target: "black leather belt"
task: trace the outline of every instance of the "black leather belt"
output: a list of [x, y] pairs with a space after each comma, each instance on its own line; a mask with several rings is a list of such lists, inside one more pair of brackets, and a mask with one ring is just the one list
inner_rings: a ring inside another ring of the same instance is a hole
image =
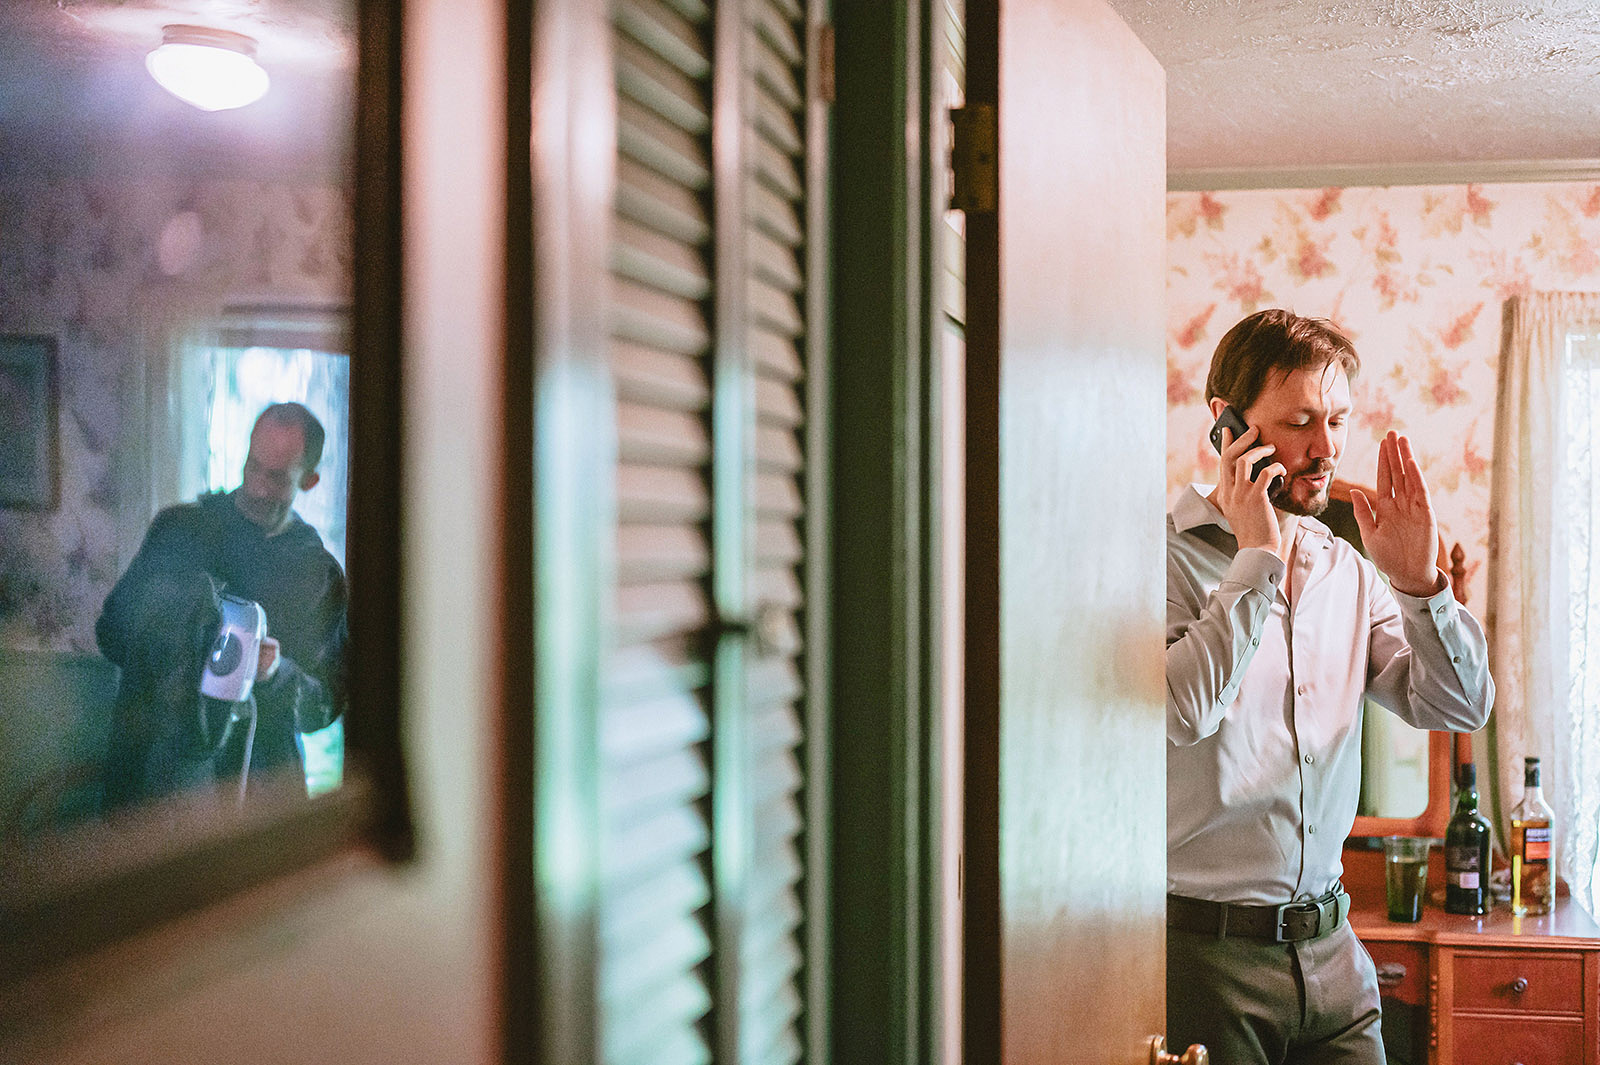
[[1350, 898], [1339, 888], [1318, 899], [1267, 906], [1222, 903], [1169, 894], [1167, 898], [1167, 928], [1223, 937], [1241, 937], [1276, 942], [1296, 942], [1319, 938], [1332, 932], [1348, 917]]

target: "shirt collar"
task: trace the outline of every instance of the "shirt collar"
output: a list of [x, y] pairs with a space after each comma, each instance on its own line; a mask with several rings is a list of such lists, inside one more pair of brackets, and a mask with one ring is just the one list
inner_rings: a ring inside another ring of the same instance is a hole
[[[1231, 527], [1223, 514], [1207, 497], [1216, 486], [1200, 483], [1192, 483], [1181, 492], [1174, 504], [1171, 513], [1176, 531], [1182, 533], [1207, 525], [1215, 525], [1232, 536]], [[1300, 528], [1308, 535], [1315, 536], [1331, 542], [1333, 535], [1327, 526], [1315, 518], [1301, 517], [1299, 521]]]

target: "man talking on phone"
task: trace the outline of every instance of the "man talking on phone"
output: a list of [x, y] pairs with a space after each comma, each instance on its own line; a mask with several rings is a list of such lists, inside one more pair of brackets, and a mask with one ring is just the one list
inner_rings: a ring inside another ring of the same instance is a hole
[[1170, 511], [1167, 530], [1168, 1036], [1174, 1046], [1204, 1043], [1215, 1061], [1236, 1065], [1383, 1064], [1378, 986], [1373, 964], [1347, 924], [1349, 901], [1340, 883], [1341, 849], [1358, 807], [1363, 697], [1371, 697], [1417, 728], [1471, 731], [1484, 725], [1494, 697], [1483, 630], [1452, 594], [1448, 576], [1436, 567], [1437, 527], [1426, 484], [1407, 438], [1390, 431], [1381, 443], [1372, 495], [1352, 490], [1352, 505], [1369, 560], [1319, 522], [1346, 441], [1358, 358], [1351, 342], [1329, 323], [1274, 309], [1252, 314], [1233, 327], [1216, 347], [1206, 383], [1211, 415], [1221, 422], [1219, 484], [1187, 488]]

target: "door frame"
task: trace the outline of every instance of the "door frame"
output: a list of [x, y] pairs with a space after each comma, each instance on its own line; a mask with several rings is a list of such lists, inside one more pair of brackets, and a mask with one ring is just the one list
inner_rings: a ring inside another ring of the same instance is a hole
[[943, 192], [935, 188], [935, 131], [932, 33], [936, 25], [933, 0], [897, 0], [835, 6], [837, 49], [831, 173], [832, 307], [830, 538], [830, 764], [829, 1061], [915, 1065], [941, 1060], [940, 897], [940, 560], [939, 377], [936, 284]]

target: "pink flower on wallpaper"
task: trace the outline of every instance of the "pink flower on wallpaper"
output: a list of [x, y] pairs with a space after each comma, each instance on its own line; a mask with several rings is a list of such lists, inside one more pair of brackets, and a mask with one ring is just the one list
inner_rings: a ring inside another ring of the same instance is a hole
[[1462, 469], [1470, 481], [1481, 484], [1486, 482], [1489, 465], [1489, 459], [1478, 452], [1474, 438], [1478, 422], [1474, 421], [1465, 438], [1462, 452], [1461, 463]]
[[1336, 272], [1334, 264], [1326, 253], [1333, 238], [1331, 234], [1319, 241], [1303, 230], [1298, 233], [1295, 254], [1287, 262], [1292, 276], [1299, 281], [1314, 280]]
[[1595, 271], [1600, 265], [1600, 257], [1570, 208], [1562, 203], [1558, 195], [1552, 194], [1547, 197], [1545, 227], [1534, 231], [1526, 245], [1539, 259], [1553, 258], [1559, 269], [1570, 279], [1578, 279]]
[[1532, 290], [1532, 278], [1527, 266], [1521, 256], [1513, 257], [1504, 250], [1490, 253], [1470, 252], [1469, 260], [1479, 267], [1482, 273], [1481, 286], [1492, 290], [1497, 300], [1503, 301], [1512, 297], [1526, 294]]
[[1354, 390], [1353, 416], [1358, 426], [1373, 432], [1375, 438], [1382, 435], [1392, 428], [1402, 428], [1397, 419], [1392, 393], [1376, 385], [1358, 382]]
[[1420, 291], [1416, 285], [1395, 271], [1385, 268], [1373, 276], [1372, 287], [1377, 294], [1380, 310], [1387, 311], [1392, 309], [1397, 302], [1416, 302], [1420, 297]]
[[1497, 204], [1486, 197], [1478, 184], [1446, 188], [1438, 192], [1424, 192], [1421, 220], [1423, 224], [1423, 236], [1430, 239], [1461, 232], [1464, 221], [1469, 215], [1479, 227], [1489, 227], [1492, 222], [1492, 213]]
[[1217, 307], [1217, 303], [1210, 303], [1202, 310], [1183, 322], [1173, 334], [1173, 341], [1181, 348], [1187, 349], [1192, 347], [1198, 342]]
[[1496, 204], [1486, 198], [1483, 194], [1481, 186], [1476, 184], [1466, 185], [1465, 202], [1466, 213], [1470, 214], [1477, 225], [1487, 228], [1491, 223], [1491, 215]]
[[1462, 365], [1448, 365], [1436, 356], [1429, 356], [1426, 382], [1421, 390], [1423, 401], [1432, 410], [1463, 404], [1467, 398], [1467, 392], [1461, 387], [1460, 379], [1466, 367]]
[[[1418, 448], [1417, 459], [1423, 471], [1426, 482], [1432, 491], [1454, 493], [1459, 492], [1464, 471], [1460, 462], [1454, 455], [1438, 456]], [[1413, 447], [1417, 448], [1418, 442], [1413, 439]]]
[[1459, 348], [1462, 344], [1473, 337], [1473, 325], [1485, 305], [1480, 301], [1468, 310], [1456, 316], [1444, 326], [1434, 330], [1445, 347], [1451, 349]]
[[1335, 234], [1329, 233], [1319, 238], [1310, 232], [1298, 207], [1290, 201], [1281, 199], [1276, 202], [1275, 215], [1275, 232], [1263, 237], [1257, 249], [1264, 262], [1273, 263], [1281, 250], [1284, 255], [1285, 265], [1293, 281], [1300, 282], [1318, 279], [1338, 271], [1327, 253]]
[[1200, 398], [1200, 389], [1191, 375], [1199, 368], [1182, 366], [1175, 362], [1168, 361], [1167, 400], [1169, 407], [1180, 407], [1196, 401]]
[[1186, 237], [1193, 237], [1197, 228], [1198, 210], [1195, 200], [1185, 197], [1170, 197], [1167, 206], [1167, 234], [1169, 240], [1179, 236]]
[[1224, 216], [1228, 208], [1210, 192], [1201, 192], [1197, 198], [1191, 199], [1187, 197], [1169, 199], [1167, 211], [1168, 239], [1178, 236], [1193, 237], [1202, 221], [1208, 229], [1221, 231], [1224, 227]]
[[1453, 190], [1447, 190], [1440, 193], [1424, 192], [1421, 218], [1424, 238], [1437, 238], [1446, 234], [1460, 234], [1466, 207]]
[[1326, 187], [1316, 192], [1310, 199], [1305, 211], [1312, 220], [1321, 221], [1340, 209], [1340, 201], [1344, 190], [1339, 187]]
[[1263, 278], [1255, 263], [1235, 253], [1205, 255], [1205, 260], [1217, 276], [1212, 286], [1224, 293], [1229, 299], [1237, 302], [1245, 315], [1251, 313], [1272, 297], [1264, 289]]
[[1577, 194], [1579, 209], [1586, 218], [1594, 218], [1600, 214], [1600, 185], [1592, 185], [1585, 191]]
[[1380, 263], [1400, 262], [1401, 257], [1397, 249], [1399, 235], [1387, 211], [1379, 210], [1376, 214], [1376, 230], [1372, 242], [1372, 249], [1375, 260]]
[[1600, 255], [1597, 255], [1593, 245], [1579, 234], [1572, 234], [1565, 250], [1558, 255], [1557, 260], [1562, 269], [1571, 277], [1576, 278], [1592, 273], [1600, 264]]

